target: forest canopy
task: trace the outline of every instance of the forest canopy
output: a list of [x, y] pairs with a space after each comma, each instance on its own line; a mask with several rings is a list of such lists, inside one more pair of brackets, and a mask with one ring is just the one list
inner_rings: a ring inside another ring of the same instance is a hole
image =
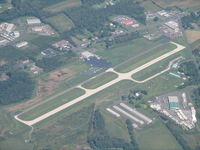
[[35, 86], [35, 83], [31, 78], [28, 73], [24, 72], [16, 71], [15, 72], [11, 72], [7, 73], [8, 79], [3, 81], [0, 81], [0, 104], [4, 104], [2, 105], [15, 103], [31, 98], [33, 94]]

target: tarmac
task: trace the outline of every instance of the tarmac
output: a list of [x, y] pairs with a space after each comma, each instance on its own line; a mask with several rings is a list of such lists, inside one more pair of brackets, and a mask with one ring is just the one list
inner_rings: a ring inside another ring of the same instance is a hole
[[80, 102], [93, 95], [115, 84], [123, 80], [130, 80], [139, 83], [143, 83], [148, 81], [169, 70], [174, 60], [170, 62], [168, 68], [162, 71], [161, 72], [150, 77], [149, 78], [142, 81], [133, 80], [132, 75], [156, 63], [184, 49], [185, 47], [181, 45], [174, 42], [169, 42], [177, 46], [175, 49], [160, 56], [139, 67], [136, 68], [129, 72], [125, 73], [120, 73], [114, 70], [113, 68], [109, 68], [106, 72], [113, 72], [117, 74], [118, 76], [117, 78], [95, 89], [87, 89], [81, 86], [82, 84], [79, 85], [74, 88], [76, 88], [77, 87], [82, 89], [85, 90], [85, 94], [81, 96], [54, 109], [32, 120], [23, 120], [18, 117], [22, 114], [15, 115], [14, 117], [15, 119], [20, 122], [29, 126], [31, 126], [53, 115], [61, 111], [74, 105], [79, 102]]

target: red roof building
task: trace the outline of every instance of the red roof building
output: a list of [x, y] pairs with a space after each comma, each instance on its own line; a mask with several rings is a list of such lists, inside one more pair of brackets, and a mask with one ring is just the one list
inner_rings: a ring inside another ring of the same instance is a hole
[[125, 19], [127, 20], [123, 20], [122, 23], [128, 25], [130, 25], [134, 23], [134, 20], [130, 19]]

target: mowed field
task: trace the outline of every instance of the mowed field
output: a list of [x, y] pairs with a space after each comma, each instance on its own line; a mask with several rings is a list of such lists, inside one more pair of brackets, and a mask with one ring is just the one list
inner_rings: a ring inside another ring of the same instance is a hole
[[190, 44], [195, 42], [196, 41], [200, 39], [200, 30], [187, 30], [185, 31], [187, 39], [187, 40]]
[[81, 1], [79, 0], [65, 0], [65, 1], [58, 3], [49, 7], [46, 7], [44, 10], [46, 11], [53, 12], [56, 13], [54, 12], [59, 12], [65, 9], [66, 9], [79, 6], [81, 5]]
[[160, 6], [164, 8], [173, 6], [177, 6], [182, 8], [186, 8], [200, 6], [199, 0], [154, 0], [154, 2], [155, 2], [160, 5]]
[[181, 56], [182, 52], [179, 52], [175, 54], [171, 56], [170, 56], [167, 58], [161, 61], [160, 62], [153, 65], [133, 75], [132, 78], [140, 81], [144, 80], [166, 69], [169, 65], [170, 61], [171, 61], [176, 58], [182, 56], [182, 54]]
[[181, 146], [180, 146], [176, 140], [170, 132], [160, 120], [156, 120], [154, 123], [146, 127], [145, 127], [141, 130], [136, 131], [136, 136], [138, 144], [139, 144], [140, 150], [182, 150]]
[[84, 88], [90, 89], [94, 89], [101, 86], [102, 85], [103, 85], [112, 80], [116, 79], [118, 75], [114, 73], [110, 72], [106, 72], [108, 73], [105, 73], [99, 76], [94, 78], [91, 80], [87, 82], [82, 85]]
[[45, 20], [53, 26], [53, 28], [54, 28], [61, 33], [65, 31], [67, 31], [71, 29], [71, 27], [72, 29], [74, 25], [73, 22], [64, 14], [62, 13], [48, 18]]
[[144, 52], [139, 56], [135, 58], [136, 57], [134, 57], [122, 64], [116, 67], [115, 70], [119, 72], [125, 73], [130, 71], [148, 62], [149, 61], [154, 59], [166, 53], [175, 49], [176, 47], [176, 46], [170, 43], [165, 43], [161, 45], [160, 45], [155, 48], [148, 47], [150, 48], [143, 50]]
[[113, 66], [117, 65], [125, 61], [129, 58], [133, 57], [137, 57], [139, 54], [143, 53], [150, 48], [154, 47], [160, 44], [162, 44], [158, 41], [150, 41], [144, 38], [140, 38], [126, 43], [120, 44], [112, 48], [100, 51], [99, 50], [96, 54], [100, 56], [101, 56], [107, 60], [112, 63]]
[[45, 102], [34, 107], [28, 111], [19, 116], [21, 119], [26, 120], [30, 120], [34, 119], [39, 116], [44, 114], [70, 101], [71, 100], [75, 99], [75, 98], [79, 97], [85, 93], [85, 91], [79, 88], [75, 88], [71, 90], [70, 90], [67, 92], [63, 92], [60, 94], [50, 96], [45, 100], [44, 100]]
[[141, 6], [145, 8], [146, 11], [154, 12], [159, 11], [162, 9], [157, 6], [151, 1], [143, 1], [141, 4]]

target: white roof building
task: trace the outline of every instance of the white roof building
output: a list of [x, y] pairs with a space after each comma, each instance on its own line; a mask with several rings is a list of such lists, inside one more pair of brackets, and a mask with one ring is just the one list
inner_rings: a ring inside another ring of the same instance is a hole
[[88, 51], [85, 51], [81, 53], [81, 56], [86, 59], [88, 59], [89, 57], [93, 57], [97, 56], [93, 54]]
[[169, 13], [164, 10], [156, 12], [161, 16], [168, 17], [171, 15], [167, 14]]
[[27, 24], [31, 25], [32, 24], [40, 24], [41, 23], [40, 19], [36, 18], [30, 18], [28, 19], [27, 20]]
[[179, 30], [179, 24], [177, 22], [173, 21], [169, 21], [164, 24], [166, 25], [172, 29], [175, 30]]
[[28, 45], [28, 42], [24, 41], [21, 42], [16, 44], [16, 47], [19, 48], [23, 47]]
[[16, 25], [8, 23], [3, 23], [1, 24], [0, 25], [0, 30], [3, 30], [7, 32], [12, 32], [14, 30], [14, 26]]
[[42, 32], [43, 30], [43, 26], [35, 26], [37, 27], [33, 27], [32, 30], [32, 31], [37, 32]]

